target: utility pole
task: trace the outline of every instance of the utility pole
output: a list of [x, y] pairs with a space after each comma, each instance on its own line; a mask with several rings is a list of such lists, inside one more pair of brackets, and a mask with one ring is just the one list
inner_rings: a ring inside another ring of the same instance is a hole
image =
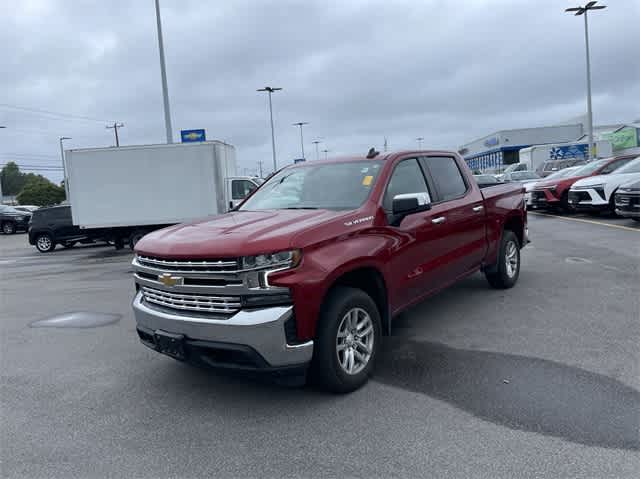
[[301, 149], [302, 159], [305, 159], [304, 147], [303, 132], [303, 128], [302, 130], [303, 125], [308, 125], [308, 122], [298, 122], [293, 124], [293, 126], [299, 126], [300, 130]]
[[584, 6], [565, 9], [565, 12], [575, 12], [575, 16], [584, 15], [585, 42], [586, 50], [586, 63], [587, 85], [587, 113], [589, 153], [588, 159], [591, 160], [594, 154], [593, 129], [592, 104], [591, 93], [591, 82], [590, 59], [589, 45], [588, 28], [588, 10], [597, 10], [606, 8], [606, 5], [596, 5], [597, 1], [590, 1]]
[[110, 126], [106, 126], [106, 129], [113, 129], [115, 134], [116, 147], [120, 147], [119, 143], [118, 128], [120, 128], [124, 127], [124, 123], [120, 123], [114, 122], [114, 124]]
[[164, 110], [167, 145], [173, 143], [171, 116], [169, 102], [167, 80], [162, 31], [160, 13], [159, 0], [155, 0], [155, 4], [157, 25], [158, 42], [159, 50], [160, 64], [164, 106]]
[[319, 146], [318, 146], [321, 141], [319, 140], [315, 140], [311, 142], [315, 145], [316, 156], [316, 160], [319, 160]]
[[263, 175], [262, 166], [262, 160], [258, 160], [259, 172], [259, 177], [262, 178], [263, 178], [262, 173]]
[[[1, 202], [3, 194], [2, 191], [2, 182], [0, 177], [0, 202]], [[6, 128], [6, 126], [0, 126], [0, 129], [2, 129]]]
[[267, 86], [261, 89], [257, 89], [258, 92], [268, 92], [269, 102], [270, 122], [271, 128], [272, 146], [273, 164], [274, 172], [277, 171], [276, 151], [275, 146], [274, 124], [273, 120], [272, 99], [272, 92], [283, 90], [279, 87], [273, 87]]
[[424, 139], [424, 137], [419, 137], [415, 139], [418, 143], [419, 148], [421, 151], [422, 147], [422, 143]]
[[387, 138], [385, 135], [384, 140], [384, 151], [387, 152], [388, 150], [388, 145]]
[[323, 153], [325, 153], [325, 160], [329, 159], [328, 158], [328, 152], [331, 150], [327, 149], [322, 150]]
[[64, 156], [63, 141], [65, 140], [72, 139], [72, 138], [63, 136], [59, 138], [60, 149], [61, 155], [61, 159], [63, 167], [63, 176], [65, 192], [65, 196], [68, 202], [69, 198], [68, 181], [66, 173], [65, 157]]

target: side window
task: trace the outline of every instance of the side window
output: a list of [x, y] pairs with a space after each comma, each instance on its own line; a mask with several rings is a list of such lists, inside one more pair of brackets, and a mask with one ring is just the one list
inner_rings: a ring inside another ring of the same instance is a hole
[[421, 160], [426, 166], [434, 183], [439, 196], [438, 201], [446, 201], [458, 198], [464, 195], [468, 189], [460, 170], [454, 158], [450, 157], [427, 157]]
[[241, 200], [250, 194], [253, 190], [257, 188], [255, 184], [247, 180], [232, 180], [232, 200]]
[[427, 186], [421, 169], [416, 159], [401, 160], [396, 166], [387, 187], [383, 202], [383, 208], [388, 212], [392, 211], [392, 205], [394, 196], [401, 194], [414, 193], [419, 193], [428, 192]]
[[52, 220], [59, 221], [67, 219], [67, 209], [65, 208], [56, 208], [51, 210], [50, 215], [50, 219]]

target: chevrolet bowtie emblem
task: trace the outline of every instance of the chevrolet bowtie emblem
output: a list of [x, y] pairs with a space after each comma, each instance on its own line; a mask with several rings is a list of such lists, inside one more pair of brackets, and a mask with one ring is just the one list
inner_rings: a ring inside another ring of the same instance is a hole
[[162, 283], [164, 285], [170, 287], [178, 285], [183, 285], [184, 283], [184, 278], [171, 275], [170, 273], [165, 273], [163, 274], [158, 276], [158, 281]]

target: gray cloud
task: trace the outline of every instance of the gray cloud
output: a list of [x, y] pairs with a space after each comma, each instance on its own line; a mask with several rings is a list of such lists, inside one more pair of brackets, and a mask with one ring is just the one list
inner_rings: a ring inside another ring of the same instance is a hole
[[[209, 138], [223, 139], [236, 145], [241, 168], [255, 168], [259, 159], [271, 165], [270, 138], [266, 97], [254, 90], [267, 84], [285, 88], [273, 96], [279, 160], [283, 165], [299, 155], [299, 131], [290, 124], [299, 121], [311, 122], [305, 129], [307, 157], [314, 157], [312, 139], [320, 136], [332, 154], [362, 153], [372, 145], [381, 146], [385, 135], [393, 149], [414, 147], [417, 135], [425, 137], [425, 146], [449, 149], [498, 129], [551, 124], [582, 114], [585, 108], [583, 21], [562, 12], [571, 2], [543, 0], [534, 3], [503, 0], [383, 2], [365, 1], [249, 1], [217, 2], [161, 0], [174, 129], [205, 127]], [[15, 3], [0, 16], [0, 46], [3, 62], [0, 78], [0, 102], [124, 122], [121, 138], [124, 144], [163, 142], [164, 131], [153, 1], [32, 1]], [[608, 9], [594, 14], [590, 21], [595, 122], [602, 123], [629, 121], [640, 117], [640, 64], [638, 60], [640, 1], [607, 0]], [[72, 136], [69, 147], [110, 146], [114, 138], [103, 122], [79, 121], [23, 112], [0, 106], [0, 144], [0, 164], [11, 158], [9, 153], [36, 155], [27, 163], [50, 164], [59, 161], [58, 136]]]

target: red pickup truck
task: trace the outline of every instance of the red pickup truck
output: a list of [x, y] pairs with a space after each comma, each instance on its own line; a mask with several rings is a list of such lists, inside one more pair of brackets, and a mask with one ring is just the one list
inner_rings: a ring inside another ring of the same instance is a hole
[[133, 304], [139, 338], [143, 344], [177, 359], [208, 366], [309, 376], [324, 389], [344, 393], [362, 386], [372, 374], [383, 336], [390, 334], [394, 316], [419, 301], [481, 269], [493, 288], [510, 288], [518, 281], [521, 249], [528, 241], [527, 218], [522, 185], [503, 184], [480, 190], [463, 159], [455, 153], [440, 151], [414, 151], [381, 154], [372, 151], [365, 157], [301, 163], [281, 169], [236, 208], [227, 214], [152, 232], [137, 244], [133, 265], [137, 292]]

